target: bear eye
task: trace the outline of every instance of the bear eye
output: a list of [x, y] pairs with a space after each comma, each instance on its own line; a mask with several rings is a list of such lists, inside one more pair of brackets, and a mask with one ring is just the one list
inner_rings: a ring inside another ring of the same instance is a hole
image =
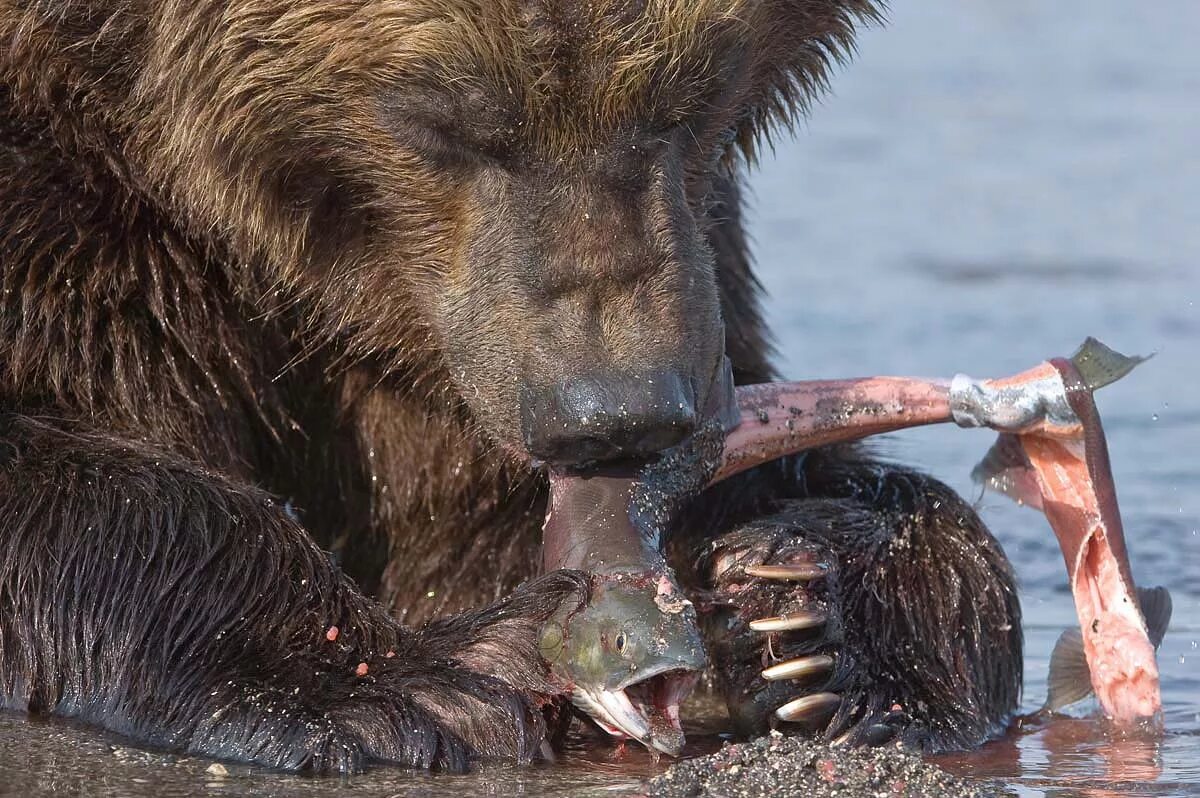
[[624, 632], [621, 632], [616, 635], [614, 642], [616, 653], [624, 653], [627, 643], [627, 638]]
[[430, 124], [412, 124], [404, 127], [404, 141], [406, 145], [436, 160], [444, 162], [459, 162], [469, 159], [470, 152], [459, 136], [443, 128]]
[[504, 165], [512, 154], [508, 140], [512, 138], [512, 132], [499, 129], [492, 130], [486, 135], [468, 135], [479, 131], [467, 131], [444, 125], [435, 120], [417, 117], [394, 120], [391, 127], [396, 136], [409, 149], [443, 167], [464, 166], [484, 164]]

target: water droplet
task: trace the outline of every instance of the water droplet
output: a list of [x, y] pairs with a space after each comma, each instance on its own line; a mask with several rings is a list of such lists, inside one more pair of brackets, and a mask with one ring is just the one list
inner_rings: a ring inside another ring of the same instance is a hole
[[1158, 413], [1154, 413], [1153, 415], [1152, 413], [1152, 421], [1158, 422], [1159, 418], [1159, 414]]

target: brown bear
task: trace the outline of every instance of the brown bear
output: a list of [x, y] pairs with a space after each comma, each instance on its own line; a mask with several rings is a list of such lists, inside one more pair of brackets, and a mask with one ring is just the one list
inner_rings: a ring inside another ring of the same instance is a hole
[[[459, 768], [480, 757], [532, 759], [563, 696], [536, 651], [543, 620], [587, 593], [585, 576], [568, 571], [536, 577], [546, 470], [644, 463], [687, 437], [701, 419], [725, 355], [742, 384], [774, 377], [738, 207], [742, 173], [771, 127], [800, 113], [851, 45], [854, 25], [878, 16], [871, 0], [300, 0], [0, 0], [0, 699], [7, 708], [76, 718], [160, 747], [296, 770], [350, 771], [372, 761]], [[740, 729], [762, 732], [782, 701], [819, 692], [841, 700], [782, 728], [867, 743], [899, 738], [934, 749], [977, 744], [1003, 726], [1016, 705], [1021, 673], [1019, 613], [1007, 560], [970, 508], [936, 480], [844, 450], [816, 452], [763, 467], [696, 499], [674, 525], [668, 553], [709, 616], [716, 680]], [[734, 578], [722, 562], [784, 560], [798, 550], [826, 558], [828, 579], [787, 587]], [[759, 636], [744, 621], [796, 605], [822, 608], [820, 629]], [[816, 652], [829, 664], [804, 682], [765, 683], [758, 674], [765, 659]]]

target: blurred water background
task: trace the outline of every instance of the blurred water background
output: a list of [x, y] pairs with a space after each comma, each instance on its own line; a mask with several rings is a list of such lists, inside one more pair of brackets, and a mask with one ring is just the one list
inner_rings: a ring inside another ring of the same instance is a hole
[[[1193, 0], [896, 0], [888, 27], [863, 32], [859, 56], [833, 79], [833, 92], [754, 177], [750, 224], [784, 374], [795, 379], [881, 374], [990, 376], [1012, 373], [1053, 355], [1068, 354], [1089, 334], [1129, 353], [1158, 353], [1153, 361], [1099, 395], [1137, 581], [1168, 586], [1175, 600], [1174, 621], [1160, 652], [1168, 734], [1160, 743], [1111, 739], [1091, 721], [1063, 721], [1015, 733], [979, 752], [942, 761], [956, 772], [1001, 779], [1016, 796], [1200, 796], [1200, 303], [1200, 4]], [[174, 796], [201, 794], [406, 796], [620, 794], [654, 767], [636, 752], [617, 762], [601, 754], [578, 754], [553, 767], [493, 768], [465, 777], [417, 775], [386, 769], [345, 781], [298, 779], [232, 766], [227, 777], [206, 772], [209, 763], [132, 750], [113, 738], [69, 726], [0, 716], [0, 794]], [[1052, 642], [1074, 618], [1060, 553], [1042, 516], [988, 495], [979, 505], [1015, 564], [1023, 592], [1027, 648], [1025, 709], [1040, 706]], [[940, 428], [897, 434], [879, 446], [887, 455], [923, 466], [965, 493], [979, 495], [968, 474], [990, 444], [992, 434]]]
[[[1108, 0], [909, 0], [893, 4], [890, 25], [861, 36], [859, 57], [834, 81], [834, 93], [756, 177], [753, 230], [785, 375], [831, 378], [853, 374], [998, 375], [1012, 373], [1050, 355], [1068, 354], [1089, 334], [1127, 353], [1158, 353], [1132, 376], [1097, 395], [1109, 442], [1136, 581], [1171, 589], [1175, 619], [1159, 654], [1169, 735], [1159, 747], [1099, 739], [1068, 723], [1020, 736], [955, 763], [955, 771], [990, 773], [1009, 781], [1018, 795], [1200, 795], [1200, 362], [1200, 4], [1184, 0], [1137, 4]], [[1025, 704], [1032, 711], [1044, 700], [1049, 654], [1062, 627], [1075, 620], [1063, 563], [1048, 525], [1038, 514], [991, 495], [981, 498], [981, 510], [1013, 561], [1022, 589], [1027, 650]], [[922, 465], [961, 491], [979, 496], [968, 475], [992, 439], [991, 433], [934, 428], [894, 435], [880, 449], [891, 456]]]

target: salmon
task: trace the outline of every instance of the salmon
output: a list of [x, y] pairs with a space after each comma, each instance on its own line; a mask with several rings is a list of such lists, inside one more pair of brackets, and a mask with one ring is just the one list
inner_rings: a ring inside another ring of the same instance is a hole
[[1089, 338], [1071, 360], [1056, 358], [1021, 377], [1054, 383], [1069, 407], [1075, 423], [1024, 434], [1003, 433], [974, 473], [985, 485], [1045, 514], [1058, 538], [1081, 627], [1063, 634], [1052, 656], [1046, 709], [1054, 710], [1094, 692], [1107, 716], [1123, 725], [1161, 723], [1162, 708], [1156, 650], [1162, 640], [1172, 609], [1167, 589], [1137, 590], [1132, 577], [1105, 436], [1092, 393], [1126, 374], [1142, 360], [1122, 355]]
[[[884, 377], [773, 383], [725, 389], [725, 403], [695, 438], [636, 475], [552, 475], [543, 551], [545, 568], [573, 567], [592, 572], [601, 588], [586, 611], [552, 632], [549, 654], [575, 691], [577, 703], [612, 733], [633, 737], [657, 749], [676, 754], [682, 745], [677, 707], [705, 662], [692, 609], [667, 611], [662, 596], [683, 597], [659, 550], [672, 505], [712, 484], [760, 464], [809, 449], [918, 426], [945, 423], [994, 429], [1002, 434], [974, 475], [988, 486], [1046, 514], [1062, 550], [1080, 624], [1079, 633], [1065, 636], [1051, 672], [1052, 707], [1085, 694], [1084, 676], [1108, 717], [1121, 724], [1161, 722], [1161, 699], [1155, 650], [1170, 614], [1170, 597], [1163, 588], [1139, 593], [1132, 579], [1103, 430], [1092, 392], [1126, 375], [1141, 359], [1122, 356], [1090, 337], [1071, 359], [1056, 358], [1010, 378], [979, 381], [961, 374], [949, 380], [906, 377]], [[668, 705], [631, 704], [624, 693], [613, 698], [596, 691], [629, 689], [629, 657], [598, 657], [596, 629], [626, 626], [656, 636], [668, 660], [642, 672], [657, 681], [646, 694], [670, 697]], [[560, 639], [590, 642], [572, 649]], [[676, 718], [670, 729], [662, 724], [663, 717]]]

